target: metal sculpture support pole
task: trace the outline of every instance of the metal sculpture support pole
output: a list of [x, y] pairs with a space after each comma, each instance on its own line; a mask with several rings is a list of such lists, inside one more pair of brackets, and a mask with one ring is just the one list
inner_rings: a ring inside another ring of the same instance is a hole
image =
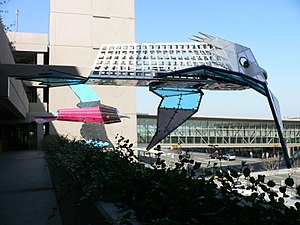
[[284, 136], [283, 135], [283, 128], [281, 115], [279, 107], [279, 104], [277, 99], [272, 93], [267, 86], [268, 85], [265, 85], [266, 95], [267, 98], [269, 103], [274, 120], [275, 124], [276, 124], [277, 130], [280, 140], [281, 145], [281, 149], [283, 154], [286, 165], [287, 168], [291, 168], [291, 163], [289, 155], [288, 156], [288, 151]]

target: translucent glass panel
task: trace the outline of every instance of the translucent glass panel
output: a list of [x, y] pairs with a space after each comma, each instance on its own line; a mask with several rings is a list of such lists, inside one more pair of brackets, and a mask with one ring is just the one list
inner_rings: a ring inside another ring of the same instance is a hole
[[199, 105], [200, 100], [202, 95], [201, 93], [202, 92], [197, 89], [189, 89], [169, 88], [158, 88], [152, 91], [163, 98], [163, 100], [161, 103], [160, 108], [171, 108], [182, 109], [197, 110]]
[[81, 102], [96, 101], [100, 100], [100, 99], [96, 93], [88, 86], [84, 84], [79, 84], [77, 85], [70, 85], [70, 87], [72, 90], [78, 97], [81, 101]]
[[[198, 111], [198, 110], [203, 93], [201, 90], [190, 88], [152, 88], [151, 86], [150, 90], [162, 98], [159, 106], [158, 113], [157, 130], [151, 141], [147, 147], [147, 149], [151, 149], [153, 147], [175, 130], [180, 133], [180, 137], [185, 131], [185, 126], [183, 126], [178, 129], [178, 127], [182, 124]], [[182, 142], [186, 140], [180, 141]]]

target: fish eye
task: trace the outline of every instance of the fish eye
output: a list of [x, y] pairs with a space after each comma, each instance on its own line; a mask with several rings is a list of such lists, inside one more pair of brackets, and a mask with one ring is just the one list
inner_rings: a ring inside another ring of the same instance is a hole
[[243, 57], [240, 57], [239, 60], [240, 65], [244, 67], [244, 68], [248, 68], [250, 65], [250, 64], [247, 58]]

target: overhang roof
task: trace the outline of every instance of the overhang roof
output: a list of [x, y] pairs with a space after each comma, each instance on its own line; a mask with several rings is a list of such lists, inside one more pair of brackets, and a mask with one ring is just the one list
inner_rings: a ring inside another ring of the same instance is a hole
[[87, 79], [86, 76], [88, 76], [90, 72], [90, 68], [82, 67], [69, 66], [49, 65], [42, 65], [20, 64], [0, 64], [0, 69], [4, 72], [10, 77], [14, 77], [18, 79], [40, 82], [41, 85], [54, 86], [63, 86], [68, 85], [85, 83]]

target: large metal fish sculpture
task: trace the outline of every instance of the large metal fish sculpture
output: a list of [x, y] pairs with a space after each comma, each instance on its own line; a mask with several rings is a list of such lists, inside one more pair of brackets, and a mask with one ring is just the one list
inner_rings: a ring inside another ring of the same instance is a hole
[[[291, 163], [287, 152], [287, 148], [283, 134], [283, 128], [280, 110], [279, 103], [268, 87], [267, 80], [267, 72], [259, 66], [253, 54], [249, 48], [208, 34], [200, 33], [192, 39], [194, 43], [148, 43], [129, 45], [103, 45], [100, 49], [92, 72], [89, 78], [89, 82], [97, 84], [148, 86], [151, 91], [162, 98], [158, 110], [157, 126], [155, 134], [147, 147], [148, 150], [152, 148], [198, 111], [203, 94], [203, 90], [242, 90], [251, 88], [267, 97], [280, 139], [282, 151], [287, 167], [291, 167]], [[119, 64], [112, 64], [116, 59], [116, 52], [121, 52], [120, 57]], [[130, 67], [122, 66], [125, 53], [128, 65], [135, 65]]]
[[[151, 149], [198, 111], [204, 93], [203, 90], [242, 90], [251, 88], [267, 97], [277, 129], [286, 166], [290, 169], [291, 165], [283, 133], [283, 128], [279, 104], [277, 99], [268, 88], [267, 79], [267, 72], [259, 66], [254, 56], [249, 48], [208, 34], [200, 33], [192, 38], [193, 42], [179, 43], [145, 43], [101, 45], [91, 72], [88, 77], [83, 77], [71, 67], [59, 67], [51, 66], [38, 68], [46, 71], [26, 75], [16, 72], [13, 67], [7, 74], [22, 79], [41, 81], [41, 84], [53, 86], [83, 84], [102, 85], [143, 86], [148, 86], [150, 91], [162, 98], [158, 110], [157, 129], [147, 148]], [[0, 69], [5, 70], [7, 66], [2, 64]], [[93, 108], [87, 110], [99, 110]]]
[[[267, 72], [259, 66], [255, 58], [250, 49], [241, 45], [216, 37], [202, 33], [198, 36], [194, 36], [193, 40], [200, 43], [205, 43], [209, 48], [209, 56], [210, 62], [202, 65], [171, 72], [159, 73], [156, 76], [166, 81], [163, 81], [150, 83], [150, 90], [162, 98], [158, 111], [157, 131], [146, 149], [149, 149], [153, 147], [184, 122], [198, 111], [203, 94], [202, 90], [241, 90], [251, 88], [257, 91], [267, 97], [277, 128], [280, 139], [283, 154], [288, 168], [291, 166], [283, 133], [283, 127], [279, 104], [277, 99], [270, 90], [267, 85]], [[177, 87], [170, 88], [170, 82], [177, 83]], [[178, 80], [184, 80], [184, 82], [179, 82]]]
[[[267, 87], [267, 74], [265, 70], [260, 67], [250, 49], [235, 43], [206, 34], [200, 33], [200, 36], [195, 36], [194, 41], [204, 44], [208, 48], [205, 54], [210, 59], [201, 65], [171, 72], [162, 73], [158, 73], [157, 76], [166, 80], [150, 84], [150, 90], [162, 98], [158, 111], [158, 127], [156, 133], [146, 149], [150, 149], [198, 111], [203, 94], [203, 90], [240, 90], [252, 88], [264, 95], [268, 97], [276, 115], [280, 115], [279, 108], [275, 96], [271, 93]], [[177, 88], [171, 88], [170, 82], [177, 83]], [[281, 117], [278, 121], [282, 130]], [[179, 82], [184, 80], [186, 82]]]

